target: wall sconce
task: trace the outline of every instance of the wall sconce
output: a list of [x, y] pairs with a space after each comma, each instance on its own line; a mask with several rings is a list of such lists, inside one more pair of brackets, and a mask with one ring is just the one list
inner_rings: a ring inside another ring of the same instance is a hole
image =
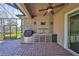
[[41, 22], [41, 25], [46, 25], [46, 22]]
[[53, 22], [50, 22], [50, 24], [53, 24]]
[[33, 23], [36, 25], [36, 22]]

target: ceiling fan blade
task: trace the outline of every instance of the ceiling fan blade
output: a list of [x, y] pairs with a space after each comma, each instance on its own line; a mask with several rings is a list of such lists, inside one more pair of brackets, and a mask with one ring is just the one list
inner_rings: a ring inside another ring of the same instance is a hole
[[51, 11], [52, 16], [54, 13], [54, 11]]
[[48, 9], [42, 9], [38, 11], [44, 11]]
[[62, 6], [66, 5], [63, 3], [61, 4], [60, 4], [56, 6], [52, 7], [54, 8], [57, 8], [61, 6]]
[[48, 13], [46, 11], [43, 16], [44, 16]]

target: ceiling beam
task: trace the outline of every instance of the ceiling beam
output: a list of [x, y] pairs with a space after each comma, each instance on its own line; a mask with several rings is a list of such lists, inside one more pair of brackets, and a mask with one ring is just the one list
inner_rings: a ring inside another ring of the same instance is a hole
[[16, 5], [20, 8], [27, 18], [31, 18], [31, 16], [24, 4], [25, 3], [16, 3]]

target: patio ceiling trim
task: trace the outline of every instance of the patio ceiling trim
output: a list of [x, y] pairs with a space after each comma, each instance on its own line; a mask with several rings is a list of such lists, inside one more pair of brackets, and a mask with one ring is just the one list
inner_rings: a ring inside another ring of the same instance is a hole
[[23, 13], [25, 14], [26, 18], [31, 18], [31, 16], [27, 9], [23, 3], [16, 3], [16, 4]]

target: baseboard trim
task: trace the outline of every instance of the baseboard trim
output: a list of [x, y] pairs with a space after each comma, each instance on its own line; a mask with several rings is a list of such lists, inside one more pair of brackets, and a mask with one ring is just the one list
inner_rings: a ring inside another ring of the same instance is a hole
[[68, 48], [65, 48], [65, 49], [75, 56], [79, 56], [79, 54]]

